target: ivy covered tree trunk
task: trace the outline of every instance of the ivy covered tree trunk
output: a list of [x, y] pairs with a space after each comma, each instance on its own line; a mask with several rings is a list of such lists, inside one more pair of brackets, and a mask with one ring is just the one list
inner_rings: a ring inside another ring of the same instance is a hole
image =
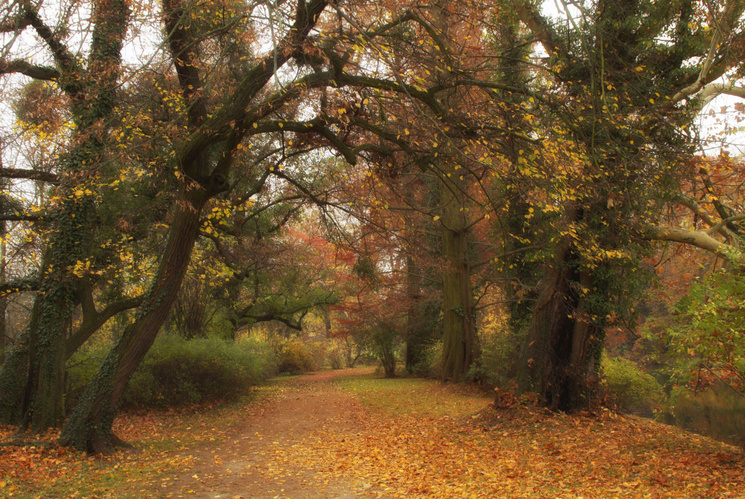
[[[602, 0], [593, 5], [592, 24], [559, 31], [529, 1], [511, 0], [512, 7], [552, 59], [547, 72], [556, 71], [558, 93], [567, 111], [557, 108], [555, 118], [571, 125], [559, 142], [567, 139], [565, 151], [576, 149], [569, 162], [577, 168], [563, 180], [569, 190], [558, 194], [564, 218], [555, 224], [559, 231], [554, 256], [542, 284], [530, 326], [522, 386], [538, 390], [548, 407], [563, 410], [579, 409], [585, 403], [602, 350], [605, 327], [613, 322], [627, 324], [634, 321], [634, 304], [649, 283], [641, 274], [639, 262], [649, 247], [633, 236], [634, 228], [660, 217], [662, 201], [681, 176], [678, 167], [681, 157], [689, 157], [691, 136], [683, 132], [691, 123], [697, 107], [675, 104], [681, 90], [712, 82], [725, 73], [730, 53], [714, 56], [714, 52], [725, 46], [713, 38], [697, 28], [696, 6], [690, 2], [673, 9], [659, 8], [637, 0], [624, 1]], [[743, 12], [743, 2], [726, 2], [719, 25], [724, 29]], [[702, 71], [690, 65], [689, 60], [708, 60]], [[675, 32], [673, 43], [663, 34]]]
[[95, 377], [88, 385], [80, 401], [65, 424], [59, 442], [88, 452], [103, 453], [111, 452], [119, 442], [112, 430], [112, 424], [129, 378], [152, 345], [176, 298], [183, 278], [186, 273], [191, 255], [198, 233], [201, 211], [208, 197], [202, 192], [193, 192], [182, 201], [173, 221], [165, 250], [162, 255], [158, 271], [145, 301], [139, 310], [135, 321], [127, 327], [113, 349], [107, 356]]
[[53, 49], [62, 88], [72, 101], [72, 116], [75, 126], [71, 139], [71, 147], [60, 162], [61, 184], [57, 191], [58, 203], [49, 219], [52, 229], [42, 263], [43, 273], [28, 327], [20, 343], [11, 350], [0, 374], [0, 421], [10, 424], [20, 423], [23, 428], [38, 432], [61, 425], [64, 417], [64, 385], [67, 354], [66, 344], [72, 324], [72, 315], [78, 300], [79, 277], [72, 270], [89, 258], [96, 221], [95, 180], [103, 158], [108, 127], [105, 121], [114, 110], [114, 96], [120, 71], [122, 42], [127, 28], [129, 11], [126, 0], [101, 0], [94, 5], [91, 50], [86, 69], [79, 62], [41, 21], [33, 7], [25, 7], [24, 15], [30, 18], [38, 34]]
[[524, 360], [524, 368], [519, 374], [520, 388], [524, 391], [538, 391], [546, 406], [553, 410], [569, 411], [588, 403], [587, 394], [589, 386], [592, 381], [602, 348], [602, 329], [593, 318], [587, 302], [588, 295], [582, 292], [592, 285], [592, 275], [586, 270], [577, 270], [582, 268], [577, 251], [569, 242], [564, 242], [556, 249], [556, 260], [543, 281], [528, 332], [528, 346]]
[[510, 165], [509, 174], [505, 176], [498, 196], [507, 204], [507, 212], [501, 219], [503, 234], [501, 242], [504, 257], [500, 258], [501, 271], [508, 281], [504, 289], [509, 317], [508, 327], [514, 345], [523, 345], [536, 297], [535, 286], [540, 278], [536, 263], [532, 258], [531, 246], [537, 245], [540, 222], [525, 194], [531, 190], [530, 181], [521, 174], [520, 161], [535, 151], [536, 147], [524, 138], [530, 135], [533, 126], [521, 111], [527, 100], [528, 83], [534, 76], [531, 70], [523, 63], [530, 56], [531, 44], [519, 28], [519, 19], [514, 10], [501, 1], [497, 3], [499, 11], [494, 27], [496, 34], [495, 41], [502, 56], [499, 61], [498, 81], [506, 86], [524, 91], [501, 95], [504, 103], [500, 110], [500, 117], [511, 132], [500, 141], [501, 148]]

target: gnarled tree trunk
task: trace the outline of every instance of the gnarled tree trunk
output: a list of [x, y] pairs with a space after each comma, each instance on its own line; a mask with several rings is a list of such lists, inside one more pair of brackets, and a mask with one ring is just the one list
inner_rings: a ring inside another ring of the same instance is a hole
[[602, 332], [590, 316], [587, 299], [580, 290], [590, 290], [593, 284], [591, 272], [583, 267], [578, 253], [570, 242], [564, 241], [556, 250], [556, 258], [552, 267], [541, 283], [540, 291], [528, 333], [529, 346], [526, 350], [523, 367], [518, 374], [521, 391], [538, 391], [546, 406], [553, 410], [570, 411], [588, 403], [588, 389], [595, 370], [602, 343]]
[[63, 428], [60, 438], [61, 443], [86, 451], [100, 453], [112, 451], [119, 441], [113, 433], [112, 425], [118, 405], [123, 395], [129, 378], [152, 345], [162, 324], [167, 318], [187, 269], [199, 228], [201, 211], [208, 198], [201, 190], [196, 192], [192, 191], [179, 205], [170, 230], [168, 242], [161, 258], [157, 274], [135, 321], [126, 328], [118, 342], [106, 358], [95, 377], [88, 385], [81, 399]]

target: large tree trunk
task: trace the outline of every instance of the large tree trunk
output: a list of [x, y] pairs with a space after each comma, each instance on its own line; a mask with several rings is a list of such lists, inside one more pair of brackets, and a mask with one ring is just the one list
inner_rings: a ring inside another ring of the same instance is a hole
[[442, 270], [443, 292], [443, 343], [442, 378], [458, 382], [464, 379], [471, 365], [478, 357], [478, 341], [475, 326], [473, 293], [471, 283], [471, 270], [468, 255], [468, 230], [464, 200], [465, 183], [456, 170], [455, 175], [443, 177], [441, 190], [442, 224], [442, 255], [445, 263]]
[[593, 284], [592, 274], [583, 268], [579, 255], [569, 242], [565, 242], [556, 249], [556, 259], [552, 268], [541, 283], [541, 289], [528, 333], [529, 344], [524, 361], [524, 368], [519, 374], [520, 388], [524, 391], [538, 391], [546, 406], [553, 410], [569, 411], [586, 405], [589, 385], [597, 364], [602, 338], [601, 330], [590, 317], [587, 295], [582, 296], [581, 289], [590, 290]]
[[87, 386], [81, 400], [64, 426], [60, 438], [60, 442], [88, 452], [102, 453], [112, 451], [119, 441], [112, 431], [112, 425], [118, 405], [124, 393], [129, 378], [152, 345], [162, 324], [167, 318], [187, 269], [199, 228], [201, 211], [207, 199], [203, 192], [193, 192], [179, 204], [171, 227], [167, 244], [160, 261], [159, 268], [144, 302], [140, 308], [135, 322], [128, 326], [115, 346], [103, 362], [98, 372]]
[[[466, 201], [471, 174], [457, 162], [461, 153], [454, 147], [448, 152], [446, 147], [437, 152], [451, 159], [441, 159], [437, 173], [439, 181], [441, 220], [440, 229], [443, 264], [442, 274], [443, 290], [443, 327], [442, 380], [463, 381], [471, 365], [478, 358], [479, 348], [475, 325], [473, 292], [471, 282], [471, 269], [468, 254], [469, 226]], [[440, 53], [433, 54], [435, 58], [445, 57], [436, 63], [434, 68], [438, 82], [452, 81], [454, 77], [450, 58], [456, 53], [451, 49], [457, 45], [452, 38], [449, 2], [437, 1], [428, 7], [432, 17], [431, 21], [439, 36], [438, 40], [446, 48], [447, 56]], [[458, 96], [455, 90], [451, 90], [441, 97], [444, 108], [459, 108]]]
[[76, 126], [72, 136], [72, 146], [60, 163], [61, 184], [56, 195], [62, 200], [49, 218], [52, 228], [42, 264], [43, 274], [28, 328], [21, 341], [9, 354], [0, 376], [0, 422], [21, 424], [23, 428], [38, 432], [61, 425], [64, 417], [64, 384], [67, 355], [66, 343], [70, 332], [73, 312], [78, 302], [78, 278], [72, 270], [89, 256], [96, 223], [95, 179], [102, 162], [108, 127], [105, 121], [114, 109], [114, 96], [120, 71], [122, 41], [126, 32], [129, 9], [123, 0], [105, 0], [94, 4], [91, 50], [87, 68], [71, 60], [76, 55], [67, 53], [63, 46], [55, 55], [59, 64], [60, 84], [72, 101], [72, 116]]

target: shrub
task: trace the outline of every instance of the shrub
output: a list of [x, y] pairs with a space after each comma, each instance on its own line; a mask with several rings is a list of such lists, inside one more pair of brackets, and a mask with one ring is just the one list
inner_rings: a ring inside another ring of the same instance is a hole
[[345, 363], [344, 356], [341, 350], [338, 345], [334, 344], [333, 346], [326, 351], [326, 359], [329, 367], [335, 370], [344, 368]]
[[496, 387], [506, 387], [509, 383], [510, 377], [508, 372], [511, 366], [512, 358], [514, 357], [515, 349], [510, 343], [510, 336], [502, 332], [496, 332], [489, 335], [484, 335], [481, 340], [480, 351], [480, 355], [476, 362], [469, 368], [468, 379], [479, 382], [486, 385]]
[[646, 416], [652, 416], [659, 407], [664, 399], [663, 388], [653, 376], [643, 371], [635, 362], [619, 357], [604, 357], [602, 364], [604, 376], [603, 383], [608, 389], [613, 400], [617, 405], [622, 410]]
[[[245, 393], [247, 388], [259, 382], [272, 372], [273, 363], [270, 349], [256, 340], [228, 341], [217, 338], [203, 338], [187, 340], [177, 335], [160, 335], [141, 364], [133, 374], [123, 400], [123, 405], [131, 407], [162, 407], [236, 398]], [[70, 364], [70, 385], [69, 398], [74, 399], [93, 375], [105, 354], [105, 348], [88, 353], [87, 358], [79, 358]]]
[[317, 360], [319, 357], [313, 354], [310, 347], [297, 338], [292, 338], [281, 342], [275, 346], [277, 352], [278, 364], [277, 368], [279, 373], [299, 374], [318, 369], [320, 366]]
[[412, 367], [412, 374], [419, 376], [430, 378], [441, 378], [442, 354], [443, 344], [441, 340], [439, 341], [433, 342], [423, 348], [420, 360]]

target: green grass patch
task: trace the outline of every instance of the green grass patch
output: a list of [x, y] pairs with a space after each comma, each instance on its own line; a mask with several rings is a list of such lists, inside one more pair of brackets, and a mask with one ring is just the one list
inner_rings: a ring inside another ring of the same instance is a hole
[[458, 418], [473, 414], [485, 408], [491, 400], [490, 396], [464, 386], [444, 385], [436, 380], [417, 378], [382, 378], [375, 374], [341, 375], [334, 380], [337, 386], [358, 396], [365, 404], [395, 415], [414, 414], [431, 417], [445, 417]]

